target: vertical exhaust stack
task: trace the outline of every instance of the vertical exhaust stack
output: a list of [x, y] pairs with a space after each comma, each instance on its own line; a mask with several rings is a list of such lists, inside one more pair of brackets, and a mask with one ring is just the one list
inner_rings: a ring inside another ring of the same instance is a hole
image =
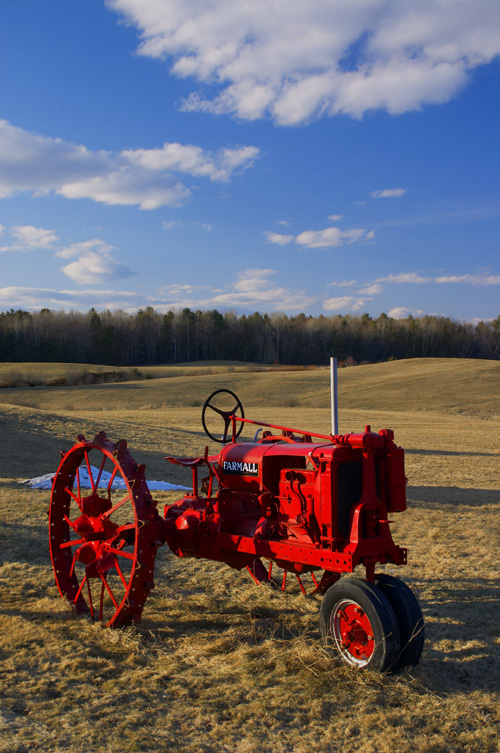
[[331, 393], [331, 406], [332, 428], [332, 435], [335, 436], [339, 433], [338, 424], [338, 392], [337, 369], [337, 357], [330, 357], [330, 371]]

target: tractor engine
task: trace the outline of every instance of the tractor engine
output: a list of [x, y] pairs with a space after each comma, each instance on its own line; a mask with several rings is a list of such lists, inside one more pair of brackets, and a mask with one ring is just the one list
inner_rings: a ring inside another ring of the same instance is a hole
[[[407, 551], [394, 545], [388, 529], [387, 512], [404, 511], [406, 504], [404, 466], [404, 451], [394, 444], [392, 431], [388, 430], [375, 434], [366, 426], [365, 433], [335, 437], [336, 444], [299, 441], [285, 434], [268, 439], [265, 435], [259, 443], [230, 443], [223, 448], [218, 456], [187, 460], [168, 458], [173, 462], [196, 470], [204, 464], [208, 469], [210, 482], [213, 476], [219, 481], [216, 495], [199, 496], [194, 484], [193, 493], [174, 505], [165, 507], [164, 539], [176, 555], [217, 559], [238, 568], [247, 567], [261, 581], [262, 567], [254, 564], [259, 558], [272, 555], [278, 566], [297, 574], [322, 568], [326, 558], [342, 571], [351, 571], [361, 562], [371, 569], [373, 558], [365, 556], [367, 539], [371, 539], [371, 548], [377, 542], [379, 561], [399, 564], [405, 561]], [[290, 561], [287, 554], [300, 547], [303, 562]], [[355, 524], [355, 540], [350, 536]], [[239, 548], [235, 551], [233, 545], [237, 540]], [[318, 556], [324, 550], [325, 557]]]

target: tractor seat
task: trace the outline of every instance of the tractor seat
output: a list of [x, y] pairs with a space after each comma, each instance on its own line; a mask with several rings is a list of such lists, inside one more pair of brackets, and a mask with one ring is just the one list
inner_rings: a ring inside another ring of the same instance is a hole
[[218, 455], [210, 456], [207, 455], [196, 458], [180, 458], [172, 456], [164, 456], [168, 461], [173, 464], [188, 468], [192, 468], [209, 463], [214, 464], [218, 462], [219, 457]]

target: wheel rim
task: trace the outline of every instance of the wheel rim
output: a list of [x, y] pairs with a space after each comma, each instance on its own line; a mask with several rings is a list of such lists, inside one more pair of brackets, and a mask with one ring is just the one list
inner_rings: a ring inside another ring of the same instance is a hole
[[[57, 586], [61, 595], [66, 598], [79, 614], [89, 614], [92, 619], [116, 627], [140, 620], [141, 612], [150, 589], [154, 587], [153, 572], [156, 547], [151, 544], [147, 528], [153, 517], [153, 509], [142, 469], [136, 466], [123, 441], [116, 446], [104, 437], [106, 447], [85, 441], [77, 443], [63, 458], [54, 480], [49, 514], [50, 550]], [[83, 489], [82, 482], [84, 473], [90, 475], [91, 489]], [[91, 471], [92, 465], [98, 469], [93, 478]]]
[[370, 661], [375, 649], [375, 643], [372, 625], [366, 613], [358, 603], [349, 599], [345, 599], [338, 602], [332, 611], [331, 618], [331, 634], [336, 645], [337, 650], [346, 662], [357, 667], [365, 667]]

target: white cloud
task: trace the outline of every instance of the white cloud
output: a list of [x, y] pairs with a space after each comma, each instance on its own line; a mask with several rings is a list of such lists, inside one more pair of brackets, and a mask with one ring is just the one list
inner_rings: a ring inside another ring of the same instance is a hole
[[180, 220], [173, 220], [169, 221], [164, 221], [162, 224], [162, 228], [165, 229], [171, 229], [175, 227], [183, 227], [184, 223]]
[[112, 258], [111, 253], [114, 248], [98, 238], [88, 241], [74, 244], [57, 252], [55, 256], [67, 259], [76, 257], [76, 261], [62, 267], [63, 273], [79, 284], [92, 284], [99, 285], [103, 283], [123, 278], [135, 274], [125, 265]]
[[209, 288], [205, 286], [197, 286], [178, 284], [165, 286], [147, 302], [160, 311], [187, 307], [214, 308], [224, 309], [231, 308], [247, 310], [290, 311], [305, 310], [318, 302], [319, 298], [315, 296], [309, 296], [304, 291], [291, 289], [273, 282], [270, 278], [278, 273], [274, 270], [257, 268], [247, 270], [238, 274], [235, 280], [226, 284], [221, 288]]
[[[31, 225], [23, 226], [12, 226], [9, 233], [14, 240], [12, 244], [0, 247], [0, 252], [6, 252], [27, 251], [37, 249], [51, 249], [59, 239], [54, 231], [35, 227]], [[6, 229], [2, 225], [2, 230]]]
[[102, 254], [108, 254], [116, 248], [107, 244], [103, 241], [99, 239], [94, 239], [87, 241], [74, 243], [69, 246], [59, 250], [55, 253], [55, 257], [67, 259], [78, 257], [89, 252], [99, 252]]
[[357, 282], [356, 280], [352, 280], [348, 281], [344, 281], [338, 282], [339, 281], [334, 281], [328, 284], [328, 286], [339, 287], [348, 287], [353, 286], [358, 283]]
[[338, 214], [333, 214], [328, 216], [328, 220], [335, 222], [342, 220], [342, 216], [344, 215]]
[[[176, 227], [185, 227], [185, 223], [181, 220], [172, 220], [170, 221], [166, 221], [162, 223], [162, 227], [167, 230]], [[213, 225], [209, 223], [200, 223], [196, 221], [186, 223], [190, 227], [200, 227], [207, 232], [209, 232], [213, 229]]]
[[58, 309], [70, 309], [83, 310], [93, 306], [103, 309], [123, 309], [129, 311], [135, 311], [144, 303], [135, 291], [122, 291], [85, 289], [81, 290], [57, 290], [44, 288], [22, 287], [9, 286], [0, 289], [0, 308], [6, 309], [11, 308], [24, 308], [30, 310], [37, 310], [43, 307]]
[[289, 226], [290, 224], [290, 222], [285, 220], [279, 220], [281, 221], [277, 221], [277, 225], [278, 224], [285, 226]]
[[53, 192], [70, 199], [85, 198], [109, 205], [137, 205], [142, 209], [153, 209], [163, 206], [181, 206], [190, 197], [191, 191], [179, 179], [178, 174], [207, 178], [212, 181], [226, 182], [236, 173], [251, 166], [260, 152], [256, 147], [248, 146], [221, 149], [214, 153], [205, 151], [199, 146], [166, 143], [159, 149], [126, 150], [119, 153], [91, 151], [82, 146], [32, 133], [0, 120], [0, 199], [21, 192], [30, 192], [36, 195]]
[[236, 170], [249, 168], [260, 153], [256, 147], [245, 146], [233, 149], [225, 148], [213, 154], [205, 152], [200, 147], [191, 145], [182, 145], [178, 143], [165, 143], [161, 149], [145, 149], [122, 151], [121, 156], [128, 160], [131, 164], [141, 166], [149, 171], [158, 172], [169, 170], [188, 174], [198, 177], [207, 177], [212, 181], [227, 182]]
[[368, 299], [351, 296], [343, 296], [341, 297], [334, 297], [326, 299], [323, 303], [323, 310], [334, 312], [339, 311], [350, 311], [355, 312], [360, 310]]
[[444, 276], [435, 278], [435, 282], [439, 284], [461, 284], [484, 285], [500, 285], [500, 275], [495, 275], [485, 274], [481, 275], [475, 274], [464, 274], [466, 275], [454, 276]]
[[269, 231], [265, 231], [264, 234], [266, 238], [268, 243], [279, 245], [286, 245], [290, 243], [294, 240], [294, 235], [285, 235]]
[[264, 231], [264, 235], [268, 243], [279, 245], [287, 245], [294, 241], [297, 245], [308, 248], [329, 248], [338, 247], [360, 241], [372, 240], [374, 237], [374, 231], [367, 232], [365, 229], [354, 229], [342, 230], [337, 227], [329, 227], [325, 229], [316, 231], [308, 230], [303, 232], [296, 236], [277, 233], [270, 231]]
[[421, 284], [431, 282], [432, 278], [420, 274], [416, 272], [404, 273], [392, 274], [388, 276], [379, 278], [374, 281], [378, 283], [383, 282], [393, 284]]
[[66, 275], [79, 284], [100, 284], [129, 276], [134, 273], [126, 266], [114, 260], [107, 255], [101, 255], [95, 252], [88, 252], [73, 262], [63, 267], [62, 270]]
[[281, 124], [296, 124], [323, 115], [348, 114], [357, 118], [370, 109], [383, 109], [393, 114], [419, 109], [423, 104], [446, 102], [464, 86], [472, 69], [491, 60], [500, 53], [500, 5], [494, 0], [478, 0], [474, 2], [429, 0], [419, 3], [395, 3], [388, 0], [366, 0], [354, 3], [350, 0], [316, 0], [312, 3], [283, 0], [272, 2], [265, 0], [213, 0], [208, 4], [196, 0], [107, 0], [107, 5], [120, 13], [140, 30], [139, 53], [162, 60], [168, 59], [174, 74], [181, 77], [191, 77], [203, 83], [203, 92], [193, 92], [184, 104], [185, 109], [229, 113], [248, 120], [269, 116]]
[[310, 248], [324, 248], [339, 247], [345, 244], [351, 244], [366, 237], [366, 230], [362, 229], [341, 230], [336, 227], [330, 227], [323, 230], [315, 231], [311, 230], [302, 232], [295, 238], [295, 242], [300, 245]]
[[494, 285], [500, 285], [500, 275], [488, 274], [489, 273], [440, 276], [436, 277], [426, 276], [416, 272], [409, 272], [407, 273], [400, 273], [376, 279], [374, 283], [405, 284], [424, 284], [428, 283], [445, 284]]
[[373, 198], [399, 198], [405, 195], [407, 190], [400, 187], [398, 188], [386, 189], [382, 190], [378, 190], [371, 192], [370, 196]]
[[116, 248], [99, 239], [93, 239], [87, 241], [74, 243], [56, 252], [55, 257], [66, 259], [77, 259], [61, 268], [63, 273], [79, 284], [89, 284], [100, 285], [104, 282], [108, 282], [127, 277], [134, 274], [127, 266], [113, 259], [111, 253]]
[[424, 311], [417, 309], [411, 309], [404, 307], [395, 307], [388, 312], [388, 316], [395, 319], [402, 319], [407, 317], [411, 314], [413, 316], [420, 316], [424, 315]]
[[4, 226], [0, 224], [0, 235], [2, 234], [5, 229], [5, 226]]
[[377, 283], [372, 283], [357, 291], [359, 295], [367, 296], [371, 296], [380, 294], [383, 290], [383, 286]]

